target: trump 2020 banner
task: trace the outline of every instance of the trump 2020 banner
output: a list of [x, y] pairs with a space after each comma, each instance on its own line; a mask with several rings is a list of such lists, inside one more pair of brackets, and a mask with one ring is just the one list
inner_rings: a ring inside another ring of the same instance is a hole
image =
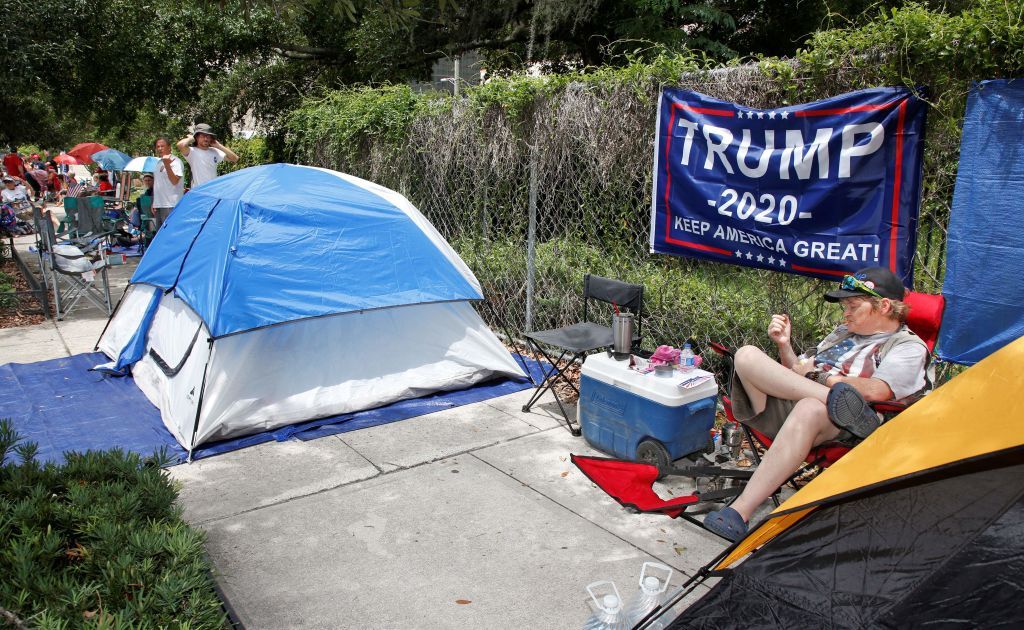
[[831, 279], [870, 265], [889, 268], [911, 286], [919, 202], [925, 109], [923, 102], [905, 88], [880, 88], [860, 91], [808, 104], [765, 110], [744, 107], [688, 91], [667, 88], [660, 97], [656, 142], [651, 234], [651, 251]]

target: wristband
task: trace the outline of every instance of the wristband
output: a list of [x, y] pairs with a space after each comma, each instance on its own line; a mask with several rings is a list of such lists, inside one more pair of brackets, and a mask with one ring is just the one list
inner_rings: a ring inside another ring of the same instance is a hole
[[831, 374], [826, 371], [817, 370], [813, 370], [806, 373], [805, 377], [822, 385], [827, 386], [827, 380]]

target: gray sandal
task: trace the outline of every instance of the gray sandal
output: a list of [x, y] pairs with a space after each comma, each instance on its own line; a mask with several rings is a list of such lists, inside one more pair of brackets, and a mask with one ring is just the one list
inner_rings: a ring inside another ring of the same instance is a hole
[[877, 414], [871, 407], [867, 400], [851, 385], [840, 382], [831, 388], [827, 398], [827, 410], [830, 420], [838, 427], [846, 430], [855, 436], [862, 439], [869, 435], [882, 424]]

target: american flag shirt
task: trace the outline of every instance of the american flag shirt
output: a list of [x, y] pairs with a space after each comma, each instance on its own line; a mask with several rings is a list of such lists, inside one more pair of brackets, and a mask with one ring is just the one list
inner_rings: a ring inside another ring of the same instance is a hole
[[817, 370], [826, 371], [831, 375], [878, 379], [887, 383], [897, 400], [904, 398], [920, 391], [925, 385], [925, 374], [927, 350], [923, 343], [896, 343], [882, 359], [881, 351], [886, 342], [894, 333], [880, 333], [872, 335], [861, 335], [851, 334], [845, 325], [840, 325], [821, 342], [814, 353], [805, 353], [801, 358], [813, 358]]

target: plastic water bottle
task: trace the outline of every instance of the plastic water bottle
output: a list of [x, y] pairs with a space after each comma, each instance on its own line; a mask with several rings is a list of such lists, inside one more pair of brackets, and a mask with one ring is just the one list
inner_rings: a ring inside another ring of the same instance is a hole
[[[640, 589], [630, 600], [625, 607], [626, 616], [631, 627], [636, 625], [658, 607], [664, 603], [666, 591], [673, 572], [671, 568], [661, 563], [645, 562], [642, 569], [639, 585]], [[650, 628], [662, 628], [664, 624], [660, 618], [648, 627]], [[664, 575], [660, 576], [649, 574], [649, 569], [656, 569]]]
[[695, 356], [690, 343], [685, 343], [680, 355], [680, 368], [683, 373], [692, 372], [695, 368]]
[[[584, 630], [628, 630], [632, 627], [621, 604], [621, 600], [617, 589], [611, 581], [598, 581], [587, 586], [587, 590], [594, 602], [596, 610], [586, 622], [583, 627]], [[599, 599], [594, 590], [602, 585], [609, 585], [614, 593], [605, 594]]]

